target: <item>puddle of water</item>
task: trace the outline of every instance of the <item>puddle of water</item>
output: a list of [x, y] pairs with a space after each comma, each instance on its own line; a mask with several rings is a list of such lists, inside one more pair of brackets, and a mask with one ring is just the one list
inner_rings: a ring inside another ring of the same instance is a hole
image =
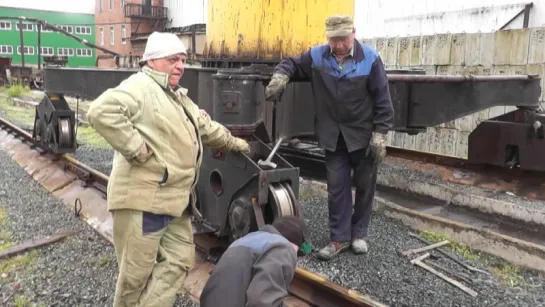
[[414, 210], [443, 218], [493, 231], [497, 233], [540, 245], [545, 246], [545, 227], [538, 225], [523, 224], [519, 221], [513, 220], [506, 217], [483, 213], [473, 209], [446, 203], [443, 201], [424, 196], [411, 194], [406, 192], [387, 187], [377, 186], [377, 195], [387, 200], [409, 209]]

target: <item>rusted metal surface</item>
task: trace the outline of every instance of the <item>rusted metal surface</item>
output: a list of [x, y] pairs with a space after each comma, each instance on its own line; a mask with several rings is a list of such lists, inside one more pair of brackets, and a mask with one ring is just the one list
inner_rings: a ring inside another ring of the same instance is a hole
[[526, 80], [539, 79], [536, 75], [536, 77], [528, 75], [492, 75], [488, 76], [484, 75], [409, 75], [394, 75], [388, 76], [388, 81], [397, 81], [420, 82], [440, 82], [444, 83], [459, 82], [480, 82], [503, 81], [522, 81]]
[[526, 109], [518, 109], [482, 122], [471, 132], [468, 138], [468, 160], [474, 163], [488, 164], [502, 167], [515, 168], [525, 171], [530, 171], [545, 172], [545, 133], [545, 113], [538, 113], [534, 110]]
[[74, 231], [70, 231], [64, 232], [47, 237], [41, 239], [35, 240], [31, 240], [8, 248], [0, 251], [0, 258], [13, 256], [31, 249], [37, 248], [46, 245], [59, 241], [65, 238], [65, 237], [73, 235], [79, 232], [79, 230]]
[[[477, 164], [461, 158], [401, 148], [387, 146], [387, 156], [384, 163], [391, 166], [404, 168], [411, 172], [429, 174], [440, 180], [465, 185], [479, 187], [502, 192], [511, 192], [519, 196], [540, 200], [545, 200], [545, 183], [543, 172], [530, 172], [517, 169], [511, 169], [490, 165]], [[300, 168], [302, 176], [325, 180], [325, 168], [323, 155], [307, 152], [303, 152], [282, 146], [279, 150], [281, 156], [293, 165]]]
[[291, 294], [300, 298], [314, 306], [328, 307], [339, 306], [347, 307], [352, 306], [371, 306], [375, 307], [386, 306], [374, 301], [368, 297], [360, 294], [354, 291], [340, 286], [331, 282], [325, 278], [305, 270], [297, 268], [289, 290]]
[[387, 163], [391, 165], [397, 165], [402, 166], [411, 171], [432, 174], [442, 180], [449, 182], [471, 186], [486, 188], [494, 191], [511, 192], [519, 196], [532, 199], [545, 200], [545, 180], [543, 180], [544, 172], [532, 172], [522, 171], [518, 169], [509, 169], [501, 167], [471, 163], [467, 160], [455, 157], [393, 147], [387, 147]]

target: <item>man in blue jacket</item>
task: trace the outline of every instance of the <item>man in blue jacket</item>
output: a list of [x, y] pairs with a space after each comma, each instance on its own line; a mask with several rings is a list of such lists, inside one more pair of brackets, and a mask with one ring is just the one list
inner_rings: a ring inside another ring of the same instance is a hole
[[232, 243], [222, 256], [216, 265], [200, 296], [200, 307], [207, 307], [280, 307], [285, 306], [284, 302], [288, 295], [289, 285], [295, 273], [297, 257], [297, 253], [308, 254], [311, 250], [308, 227], [302, 219], [294, 216], [283, 216], [278, 218], [270, 225], [265, 225], [258, 231], [250, 233]]
[[[330, 235], [330, 243], [320, 250], [318, 256], [324, 260], [329, 260], [350, 247], [356, 254], [368, 252], [366, 238], [371, 218], [377, 172], [377, 165], [384, 158], [388, 131], [393, 126], [394, 112], [384, 66], [378, 53], [372, 46], [358, 42], [355, 38], [355, 30], [352, 19], [348, 16], [336, 15], [326, 19], [326, 35], [329, 43], [313, 47], [299, 56], [286, 58], [276, 66], [272, 79], [266, 89], [265, 95], [268, 100], [276, 100], [280, 97], [289, 81], [310, 81], [313, 91], [315, 110], [315, 121], [314, 130], [321, 148], [325, 149], [325, 160], [327, 172], [327, 180]], [[354, 208], [352, 204], [351, 189], [351, 170], [354, 170], [354, 178], [356, 193]]]

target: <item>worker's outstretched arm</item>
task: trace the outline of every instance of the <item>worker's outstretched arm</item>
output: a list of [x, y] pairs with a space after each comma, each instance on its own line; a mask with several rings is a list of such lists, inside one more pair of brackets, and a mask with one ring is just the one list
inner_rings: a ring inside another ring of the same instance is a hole
[[211, 148], [220, 150], [237, 151], [249, 153], [250, 149], [248, 143], [242, 139], [232, 136], [229, 130], [219, 123], [211, 119], [205, 110], [199, 110], [196, 104], [192, 103], [193, 111], [198, 121], [198, 128], [201, 134], [201, 139], [204, 146]]
[[371, 94], [374, 100], [374, 131], [383, 134], [387, 133], [393, 125], [394, 119], [394, 111], [391, 99], [386, 72], [380, 56], [377, 57], [372, 65], [370, 73], [368, 85], [370, 94]]
[[312, 73], [312, 60], [310, 50], [308, 50], [300, 55], [293, 57], [288, 57], [284, 59], [275, 67], [274, 74], [281, 74], [289, 77], [290, 81], [307, 81], [311, 79]]
[[296, 252], [291, 246], [283, 245], [279, 245], [271, 248], [259, 257], [253, 267], [254, 271], [254, 275], [247, 291], [247, 302], [246, 307], [259, 307], [263, 306], [278, 307], [282, 307], [286, 306], [284, 301], [288, 294], [289, 285], [294, 276], [296, 264]]
[[288, 82], [290, 81], [307, 81], [311, 79], [312, 73], [312, 59], [310, 50], [295, 57], [289, 57], [284, 59], [276, 66], [270, 82], [265, 91], [265, 99], [274, 101], [278, 100], [284, 91]]
[[144, 102], [127, 91], [118, 88], [114, 88], [106, 91], [90, 104], [86, 117], [90, 124], [112, 147], [115, 150], [122, 154], [127, 160], [133, 164], [143, 163], [151, 156], [152, 152], [146, 147], [145, 142], [139, 131], [134, 128], [132, 121], [137, 120], [142, 114]]

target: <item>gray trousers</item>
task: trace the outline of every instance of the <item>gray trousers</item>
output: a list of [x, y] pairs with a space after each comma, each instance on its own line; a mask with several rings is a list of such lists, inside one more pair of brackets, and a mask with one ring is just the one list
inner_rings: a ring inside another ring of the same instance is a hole
[[[327, 181], [330, 237], [330, 241], [343, 242], [349, 241], [353, 238], [362, 238], [367, 236], [371, 218], [377, 175], [377, 166], [373, 154], [366, 155], [366, 148], [348, 153], [344, 139], [340, 133], [336, 149], [334, 152], [330, 151], [326, 151], [325, 156], [325, 161], [327, 172]], [[355, 202], [353, 206], [352, 202], [352, 196], [351, 192], [352, 180], [356, 189]], [[354, 170], [353, 178], [351, 178], [351, 171]]]

